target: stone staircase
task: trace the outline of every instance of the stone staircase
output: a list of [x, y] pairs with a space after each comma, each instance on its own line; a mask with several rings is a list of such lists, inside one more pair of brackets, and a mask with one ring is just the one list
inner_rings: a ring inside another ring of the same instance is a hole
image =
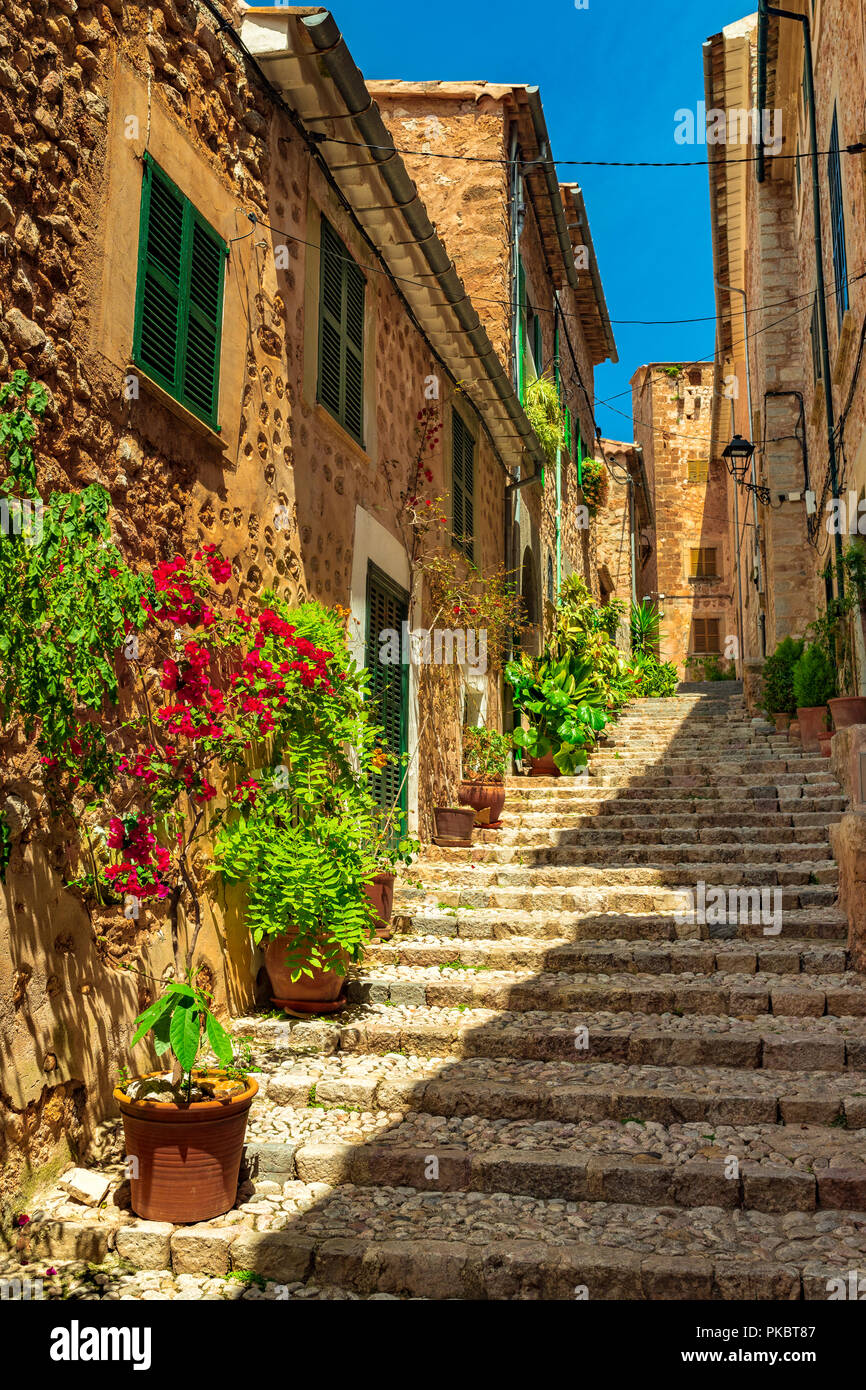
[[[263, 1075], [247, 1138], [251, 1178], [234, 1210], [217, 1222], [173, 1230], [134, 1220], [119, 1197], [86, 1223], [52, 1193], [33, 1223], [25, 1259], [80, 1260], [84, 1226], [89, 1252], [109, 1273], [95, 1297], [237, 1297], [229, 1272], [259, 1276], [243, 1296], [612, 1299], [825, 1299], [829, 1282], [866, 1269], [866, 990], [849, 966], [827, 830], [847, 805], [827, 765], [745, 715], [740, 696], [694, 693], [631, 705], [593, 759], [586, 778], [510, 781], [501, 831], [482, 831], [469, 851], [428, 848], [396, 895], [394, 939], [372, 946], [342, 1019], [299, 1022], [259, 1015], [237, 1021], [236, 1032], [252, 1039]], [[702, 883], [707, 904], [724, 894], [725, 910], [688, 913]], [[118, 1159], [116, 1130], [106, 1126], [104, 1160]]]

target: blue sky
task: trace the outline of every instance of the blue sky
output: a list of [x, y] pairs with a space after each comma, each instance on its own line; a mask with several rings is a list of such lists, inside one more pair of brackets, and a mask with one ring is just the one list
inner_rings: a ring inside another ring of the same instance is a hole
[[[754, 6], [734, 0], [590, 0], [587, 9], [577, 9], [573, 0], [537, 0], [533, 6], [511, 0], [438, 0], [437, 4], [394, 5], [375, 0], [333, 0], [332, 11], [360, 68], [368, 78], [475, 79], [539, 85], [555, 158], [663, 160], [706, 158], [706, 149], [674, 144], [674, 112], [681, 107], [694, 109], [703, 96], [702, 42], [725, 25], [751, 12]], [[638, 327], [614, 323], [620, 362], [596, 370], [596, 395], [602, 399], [626, 390], [633, 371], [644, 362], [711, 357], [715, 338], [707, 170], [570, 169], [561, 165], [560, 176], [583, 186], [611, 319], [679, 319], [708, 315], [707, 322], [681, 326]], [[631, 438], [630, 395], [612, 401], [629, 419], [599, 405], [596, 419], [606, 437]]]

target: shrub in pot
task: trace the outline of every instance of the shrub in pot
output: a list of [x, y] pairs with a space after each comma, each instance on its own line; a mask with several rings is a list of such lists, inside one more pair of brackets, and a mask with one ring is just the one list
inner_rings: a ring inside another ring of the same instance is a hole
[[787, 728], [796, 705], [793, 683], [793, 671], [804, 650], [804, 640], [787, 637], [777, 645], [775, 652], [765, 661], [763, 672], [763, 705], [765, 712], [775, 720], [778, 728], [783, 724], [782, 732]]
[[825, 730], [826, 704], [835, 691], [835, 674], [828, 655], [822, 645], [815, 642], [806, 648], [793, 667], [792, 682], [803, 749], [818, 750], [818, 734]]
[[528, 727], [516, 727], [513, 736], [514, 745], [522, 757], [530, 759], [533, 776], [573, 775], [587, 763], [587, 752], [607, 722], [590, 664], [567, 654], [557, 660], [547, 654], [534, 660], [524, 655], [506, 666], [506, 677], [512, 686], [514, 706], [528, 717]]
[[505, 778], [513, 745], [512, 736], [482, 727], [466, 727], [463, 732], [463, 777], [458, 794], [458, 801], [474, 809], [476, 824], [494, 827], [498, 824], [505, 802]]
[[[235, 1203], [249, 1109], [259, 1085], [249, 1074], [235, 1067], [232, 1039], [210, 1010], [211, 998], [191, 974], [187, 981], [171, 981], [163, 992], [138, 1018], [132, 1046], [150, 1036], [157, 1056], [170, 1055], [173, 1068], [121, 1083], [113, 1093], [122, 1115], [125, 1153], [130, 1162], [130, 1196], [133, 1212], [148, 1220], [186, 1223], [210, 1220], [228, 1211]], [[216, 1069], [195, 1067], [205, 1041], [221, 1065]]]

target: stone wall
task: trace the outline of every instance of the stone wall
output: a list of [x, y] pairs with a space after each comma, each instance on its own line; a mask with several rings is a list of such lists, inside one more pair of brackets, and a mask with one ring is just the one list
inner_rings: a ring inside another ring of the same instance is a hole
[[[39, 441], [39, 482], [44, 491], [101, 482], [112, 493], [116, 534], [131, 564], [145, 566], [202, 542], [218, 542], [233, 565], [225, 601], [255, 606], [268, 586], [292, 601], [313, 597], [359, 610], [353, 583], [353, 552], [361, 518], [381, 528], [383, 556], [399, 553], [398, 530], [384, 484], [384, 463], [408, 471], [417, 446], [415, 423], [429, 375], [438, 375], [446, 420], [455, 392], [386, 276], [369, 274], [365, 448], [350, 438], [315, 399], [317, 256], [305, 246], [324, 212], [362, 266], [374, 256], [282, 110], [275, 109], [254, 73], [202, 7], [187, 0], [148, 4], [1, 0], [0, 13], [0, 380], [22, 365], [49, 388], [52, 405]], [[0, 1156], [17, 1188], [67, 1141], [80, 1144], [109, 1105], [116, 1065], [127, 1061], [130, 1020], [146, 1001], [149, 985], [117, 970], [127, 964], [160, 977], [171, 965], [158, 923], [103, 920], [63, 886], [75, 827], [48, 823], [31, 753], [15, 742], [4, 750], [3, 796], [24, 804], [0, 913], [0, 1133]], [[131, 365], [142, 156], [146, 148], [231, 247], [226, 276], [218, 434], [172, 401]], [[210, 903], [200, 948], [221, 1008], [238, 1009], [251, 1002], [257, 965], [238, 905], [217, 894]], [[483, 561], [494, 565], [503, 558], [502, 475], [484, 431], [478, 428], [476, 527]], [[456, 774], [462, 694], [440, 691], [436, 707], [452, 772]], [[435, 492], [448, 493], [448, 431], [429, 459]], [[429, 822], [433, 786], [415, 772], [413, 794], [422, 831]], [[501, 718], [495, 677], [488, 690], [490, 720]], [[472, 403], [461, 394], [460, 406], [473, 421]]]

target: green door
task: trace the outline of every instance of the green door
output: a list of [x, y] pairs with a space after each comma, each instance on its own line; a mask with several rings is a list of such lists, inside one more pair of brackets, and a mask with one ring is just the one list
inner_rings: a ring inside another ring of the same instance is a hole
[[[403, 624], [408, 622], [409, 594], [371, 563], [368, 567], [367, 595], [366, 665], [370, 675], [369, 694], [375, 722], [383, 729], [382, 745], [399, 758], [371, 777], [372, 791], [380, 806], [388, 812], [396, 805], [403, 816], [395, 816], [395, 828], [405, 828], [408, 802], [405, 767], [401, 757], [408, 752], [408, 664], [402, 661]], [[397, 642], [380, 640], [383, 632], [397, 635]], [[399, 654], [399, 660], [388, 660], [396, 650]]]

